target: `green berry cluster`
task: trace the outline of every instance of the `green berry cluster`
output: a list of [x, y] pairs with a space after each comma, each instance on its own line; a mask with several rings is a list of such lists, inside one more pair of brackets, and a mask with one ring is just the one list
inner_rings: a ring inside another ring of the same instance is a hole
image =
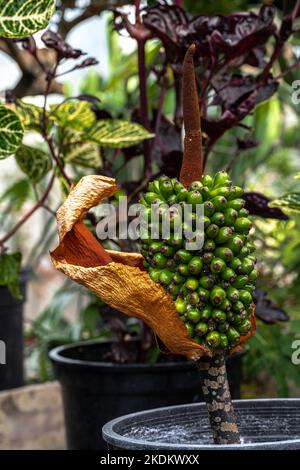
[[[220, 171], [213, 178], [208, 175], [203, 176], [202, 181], [194, 181], [187, 189], [177, 180], [163, 176], [151, 182], [140, 201], [150, 213], [153, 207], [161, 211], [162, 219], [167, 206], [191, 204], [193, 208], [198, 204], [204, 204], [204, 245], [199, 251], [186, 250], [188, 238], [185, 234], [177, 239], [172, 231], [169, 238], [152, 240], [149, 231], [142, 237], [141, 243], [144, 265], [153, 281], [161, 284], [174, 301], [177, 311], [185, 325], [191, 338], [212, 350], [231, 348], [239, 344], [242, 336], [246, 336], [251, 328], [250, 316], [252, 309], [252, 296], [257, 275], [255, 268], [256, 259], [253, 255], [254, 248], [248, 236], [251, 225], [245, 205], [242, 188], [233, 185], [226, 172]], [[196, 215], [193, 212], [192, 224]]]

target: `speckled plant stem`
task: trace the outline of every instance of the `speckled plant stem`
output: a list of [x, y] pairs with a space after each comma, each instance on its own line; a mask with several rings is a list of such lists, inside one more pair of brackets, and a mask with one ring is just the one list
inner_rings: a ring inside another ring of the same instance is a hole
[[197, 362], [197, 366], [200, 372], [203, 395], [206, 403], [211, 427], [215, 444], [236, 444], [240, 443], [240, 438], [235, 415], [231, 399], [226, 370], [225, 358], [223, 354], [216, 354], [212, 357], [203, 357]]

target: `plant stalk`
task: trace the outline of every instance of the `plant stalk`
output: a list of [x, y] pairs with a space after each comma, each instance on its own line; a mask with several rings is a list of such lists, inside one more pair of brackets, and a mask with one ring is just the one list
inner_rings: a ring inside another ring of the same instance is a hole
[[213, 357], [203, 356], [196, 364], [200, 372], [202, 390], [208, 413], [210, 423], [213, 434], [214, 443], [219, 445], [240, 444], [240, 437], [231, 398], [227, 376], [225, 360], [225, 356], [221, 353], [217, 353]]

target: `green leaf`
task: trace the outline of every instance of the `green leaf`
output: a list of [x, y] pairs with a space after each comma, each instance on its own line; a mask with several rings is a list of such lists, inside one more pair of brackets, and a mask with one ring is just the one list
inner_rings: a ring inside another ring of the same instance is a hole
[[31, 190], [32, 188], [30, 182], [26, 177], [14, 183], [8, 188], [6, 190], [0, 197], [0, 203], [7, 202], [10, 210], [19, 211], [22, 207], [25, 202], [30, 198], [31, 194]]
[[99, 168], [102, 164], [100, 157], [100, 150], [98, 144], [93, 142], [89, 142], [85, 141], [85, 136], [83, 133], [74, 131], [71, 129], [66, 128], [63, 132], [63, 136], [61, 144], [61, 150], [63, 158], [65, 163], [70, 163], [81, 166], [91, 168]]
[[96, 122], [96, 118], [94, 113], [91, 109], [91, 104], [85, 101], [67, 101], [59, 105], [55, 105], [51, 106], [54, 118], [60, 126], [65, 127], [69, 127], [75, 130], [80, 131], [85, 131], [89, 129]]
[[104, 119], [98, 122], [90, 132], [88, 137], [93, 141], [104, 147], [123, 148], [135, 145], [146, 139], [150, 139], [155, 136], [149, 132], [139, 124], [128, 122], [129, 121]]
[[291, 212], [300, 213], [300, 193], [296, 192], [292, 193], [290, 193], [286, 194], [281, 197], [270, 202], [269, 205], [271, 207], [278, 207], [284, 211], [287, 212]]
[[45, 152], [40, 149], [30, 147], [25, 145], [21, 145], [21, 146], [17, 151], [15, 156], [17, 163], [20, 168], [29, 178], [32, 182], [36, 183], [46, 176], [52, 166], [52, 162], [49, 154]]
[[20, 298], [21, 296], [19, 285], [19, 272], [20, 272], [22, 256], [21, 253], [17, 253], [9, 254], [5, 253], [0, 256], [0, 285], [8, 287], [12, 295], [17, 298]]
[[11, 104], [5, 106], [15, 112], [18, 116], [25, 130], [35, 130], [41, 133], [43, 122], [43, 108], [32, 104], [31, 103], [27, 103], [21, 100], [16, 101], [18, 102]]
[[56, 0], [0, 0], [0, 36], [13, 38], [30, 36], [40, 30], [46, 28], [54, 12]]
[[3, 159], [15, 153], [21, 143], [23, 138], [24, 130], [20, 120], [16, 114], [12, 110], [8, 109], [4, 106], [0, 105], [0, 159]]

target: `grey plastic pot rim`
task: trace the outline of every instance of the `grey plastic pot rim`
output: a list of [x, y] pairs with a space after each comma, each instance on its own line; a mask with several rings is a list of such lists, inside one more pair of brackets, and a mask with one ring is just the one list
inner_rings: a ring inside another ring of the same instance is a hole
[[[105, 424], [102, 429], [102, 437], [108, 444], [118, 448], [134, 450], [211, 450], [265, 450], [276, 447], [277, 450], [291, 448], [300, 449], [300, 439], [292, 439], [279, 441], [236, 444], [225, 445], [207, 444], [185, 444], [166, 443], [155, 441], [149, 442], [123, 436], [114, 431], [114, 428], [122, 422], [134, 417], [144, 416], [143, 418], [150, 417], [157, 412], [185, 409], [187, 406], [191, 409], [196, 408], [200, 406], [205, 407], [205, 403], [196, 403], [192, 404], [180, 405], [153, 409], [124, 415], [118, 418], [112, 420]], [[273, 399], [264, 398], [260, 399], [245, 399], [233, 400], [233, 404], [240, 404], [269, 403], [291, 403], [295, 402], [300, 406], [300, 398], [284, 398]]]

